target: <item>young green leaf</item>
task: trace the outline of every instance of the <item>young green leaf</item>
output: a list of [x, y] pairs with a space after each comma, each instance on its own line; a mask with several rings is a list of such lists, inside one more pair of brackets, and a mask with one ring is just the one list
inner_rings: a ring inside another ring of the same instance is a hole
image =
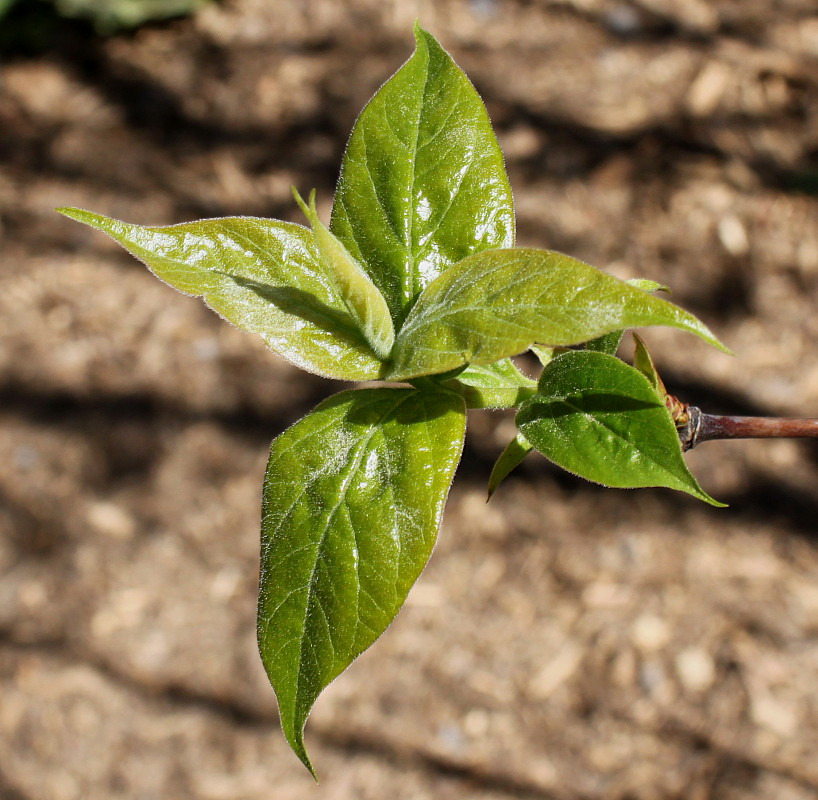
[[384, 368], [351, 315], [333, 280], [327, 277], [310, 231], [302, 226], [274, 220], [243, 217], [205, 220], [163, 227], [142, 227], [79, 209], [62, 208], [59, 213], [106, 233], [143, 262], [156, 276], [184, 293], [203, 297], [208, 306], [242, 330], [259, 334], [269, 347], [303, 369], [331, 378], [353, 380], [377, 379]]
[[456, 377], [462, 386], [462, 392], [468, 408], [507, 408], [519, 406], [521, 402], [535, 393], [537, 383], [522, 373], [510, 359], [504, 359], [493, 364], [474, 366], [469, 366]]
[[426, 391], [386, 388], [343, 392], [327, 400], [273, 441], [263, 491], [262, 546], [258, 631], [260, 653], [278, 700], [282, 729], [295, 754], [312, 770], [303, 742], [303, 728], [310, 709], [321, 691], [382, 633], [394, 617], [431, 554], [451, 481], [461, 454], [465, 427], [463, 399], [450, 390]]
[[529, 349], [537, 358], [542, 366], [544, 366], [552, 360], [564, 348], [558, 348], [532, 343]]
[[500, 455], [493, 466], [488, 483], [487, 499], [490, 499], [501, 482], [515, 469], [532, 450], [533, 446], [528, 442], [522, 434], [518, 432], [514, 439], [512, 439]]
[[522, 352], [534, 342], [551, 346], [578, 344], [622, 328], [663, 325], [684, 329], [729, 353], [701, 321], [678, 307], [646, 293], [573, 258], [553, 251], [520, 248], [475, 254], [450, 268], [425, 289], [396, 337], [389, 379], [399, 380], [446, 371], [464, 363], [485, 364]]
[[635, 345], [633, 363], [634, 367], [646, 377], [663, 402], [667, 393], [653, 361], [642, 339], [636, 333], [632, 333]]
[[338, 291], [348, 310], [374, 352], [382, 359], [388, 358], [394, 342], [394, 329], [388, 306], [381, 293], [358, 263], [349, 253], [342, 243], [323, 225], [318, 216], [315, 204], [315, 191], [310, 192], [309, 207], [294, 188], [294, 197], [311, 225], [317, 246], [328, 276], [335, 281]]
[[[585, 345], [585, 349], [614, 355], [615, 356], [625, 330], [618, 330], [589, 341]], [[663, 284], [647, 279], [632, 278], [625, 281], [628, 285], [639, 289], [648, 293], [656, 291], [660, 291], [670, 293], [669, 287]]]
[[616, 330], [586, 342], [584, 346], [586, 350], [599, 352], [610, 355], [615, 355], [618, 349], [624, 334], [624, 330]]
[[517, 415], [517, 424], [524, 438], [550, 460], [572, 473], [606, 486], [624, 488], [662, 486], [686, 492], [713, 505], [722, 506], [702, 490], [685, 465], [675, 425], [663, 403], [647, 379], [637, 370], [613, 356], [591, 351], [573, 351], [557, 357], [545, 367], [539, 381], [538, 394], [524, 404]]
[[513, 202], [502, 156], [483, 104], [469, 80], [430, 34], [415, 26], [416, 48], [411, 58], [377, 92], [357, 119], [345, 152], [332, 213], [331, 230], [363, 266], [383, 294], [397, 323], [401, 322], [418, 293], [446, 268], [475, 252], [513, 245], [514, 229]]

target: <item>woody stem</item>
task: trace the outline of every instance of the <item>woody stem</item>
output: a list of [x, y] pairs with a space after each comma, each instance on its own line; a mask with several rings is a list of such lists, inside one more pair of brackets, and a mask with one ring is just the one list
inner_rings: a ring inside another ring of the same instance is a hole
[[722, 439], [771, 438], [818, 438], [818, 419], [807, 419], [731, 416], [709, 415], [690, 405], [687, 409], [688, 419], [686, 424], [678, 429], [683, 450], [688, 450], [705, 441]]

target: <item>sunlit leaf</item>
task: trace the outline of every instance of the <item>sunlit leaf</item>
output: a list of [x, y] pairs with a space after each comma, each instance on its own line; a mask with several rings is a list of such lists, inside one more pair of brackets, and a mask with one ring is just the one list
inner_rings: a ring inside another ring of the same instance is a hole
[[315, 204], [315, 191], [311, 192], [308, 206], [294, 189], [295, 198], [311, 225], [320, 256], [327, 275], [335, 281], [336, 287], [349, 312], [373, 350], [381, 358], [388, 358], [394, 342], [394, 328], [388, 307], [383, 296], [360, 265], [349, 253], [343, 244], [323, 224], [318, 216]]
[[[619, 330], [604, 335], [585, 343], [585, 349], [615, 355], [619, 347], [622, 337], [624, 334], [624, 330]], [[625, 281], [628, 285], [648, 293], [659, 291], [670, 293], [669, 287], [663, 284], [647, 279], [632, 278]]]
[[212, 219], [163, 227], [146, 227], [126, 223], [84, 210], [65, 208], [60, 213], [106, 233], [144, 263], [155, 275], [183, 293], [202, 297], [210, 307], [242, 330], [261, 335], [268, 346], [303, 369], [336, 379], [363, 380], [379, 378], [383, 367], [348, 310], [334, 282], [323, 267], [311, 233], [306, 227], [280, 221], [245, 217]]
[[477, 254], [461, 261], [442, 274], [423, 292], [397, 336], [388, 378], [398, 380], [450, 370], [462, 364], [487, 364], [521, 352], [534, 343], [553, 345], [574, 345], [625, 328], [659, 325], [681, 328], [726, 351], [704, 324], [683, 309], [646, 293], [573, 258], [548, 250], [508, 249]]
[[591, 351], [572, 351], [556, 358], [544, 368], [538, 384], [538, 393], [521, 407], [516, 419], [521, 434], [542, 454], [568, 471], [587, 479], [607, 486], [624, 488], [662, 486], [686, 492], [713, 505], [721, 505], [701, 489], [684, 462], [676, 428], [667, 409], [645, 376], [616, 357]]
[[444, 270], [474, 252], [513, 245], [514, 229], [513, 203], [502, 156], [484, 107], [472, 84], [430, 34], [416, 26], [416, 51], [394, 76], [387, 81], [365, 107], [354, 126], [344, 157], [332, 213], [331, 229], [365, 268], [385, 297], [398, 324], [419, 292]]
[[321, 691], [386, 629], [427, 561], [435, 541], [449, 487], [461, 453], [465, 426], [463, 398], [443, 388], [436, 392], [385, 388], [343, 392], [327, 400], [273, 441], [264, 485], [262, 527], [262, 554], [258, 630], [260, 653], [278, 700], [282, 728], [295, 753], [312, 770], [303, 744], [303, 728], [309, 711]]

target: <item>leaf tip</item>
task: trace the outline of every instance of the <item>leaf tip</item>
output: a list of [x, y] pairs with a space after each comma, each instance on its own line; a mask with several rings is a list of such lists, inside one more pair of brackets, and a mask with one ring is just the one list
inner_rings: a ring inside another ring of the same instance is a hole
[[719, 340], [719, 338], [711, 331], [709, 327], [699, 320], [692, 316], [693, 324], [687, 324], [678, 327], [683, 327], [720, 351], [727, 355], [736, 356], [732, 350]]
[[84, 218], [89, 212], [83, 210], [75, 207], [59, 207], [54, 210], [60, 214], [68, 218], [81, 222], [85, 221]]
[[[292, 195], [297, 205], [308, 220], [311, 221], [310, 208], [300, 194], [296, 186], [292, 184], [291, 189]], [[313, 199], [315, 190], [312, 190], [310, 197], [311, 202]]]
[[737, 355], [732, 350], [719, 340], [719, 339], [705, 324], [700, 322], [700, 330], [695, 331], [699, 336], [714, 347], [727, 355], [733, 356]]
[[417, 51], [423, 50], [428, 51], [431, 45], [440, 46], [435, 37], [428, 31], [422, 27], [418, 19], [416, 18], [413, 24], [413, 33], [415, 40]]
[[723, 343], [716, 337], [712, 335], [711, 344], [723, 353], [729, 356], [735, 356], [736, 354], [733, 350], [728, 347]]
[[306, 751], [304, 743], [304, 727], [306, 719], [302, 720], [300, 726], [294, 722], [294, 726], [290, 728], [289, 724], [285, 724], [285, 720], [282, 717], [282, 729], [287, 742], [294, 753], [309, 772], [315, 782], [319, 784], [317, 773]]
[[730, 505], [719, 501], [712, 497], [701, 489], [701, 495], [697, 495], [702, 501], [714, 507], [719, 508], [728, 508]]
[[68, 218], [86, 225], [102, 232], [112, 235], [112, 227], [118, 225], [122, 225], [121, 221], [83, 209], [74, 207], [58, 207], [55, 211]]

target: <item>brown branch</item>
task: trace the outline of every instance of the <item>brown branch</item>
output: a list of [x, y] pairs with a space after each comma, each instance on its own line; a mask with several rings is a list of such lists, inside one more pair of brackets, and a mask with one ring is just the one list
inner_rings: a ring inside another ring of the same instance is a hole
[[818, 419], [808, 419], [730, 416], [710, 415], [693, 406], [687, 406], [685, 417], [678, 426], [679, 435], [683, 450], [687, 451], [705, 441], [727, 439], [769, 438], [818, 438]]

